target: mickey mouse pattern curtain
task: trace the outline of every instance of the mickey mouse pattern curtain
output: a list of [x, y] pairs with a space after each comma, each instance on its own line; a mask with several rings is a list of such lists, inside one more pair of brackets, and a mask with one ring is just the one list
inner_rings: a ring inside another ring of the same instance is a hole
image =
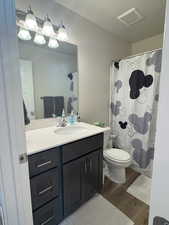
[[132, 167], [138, 171], [147, 175], [151, 176], [154, 154], [155, 135], [156, 131], [157, 110], [159, 93], [159, 84], [161, 68], [162, 50], [156, 50], [156, 51], [137, 56], [127, 59], [121, 60], [119, 63], [115, 62], [112, 63], [112, 85], [111, 108], [111, 122], [112, 134], [116, 137], [114, 141], [114, 147], [116, 147], [127, 151], [133, 156], [133, 163]]

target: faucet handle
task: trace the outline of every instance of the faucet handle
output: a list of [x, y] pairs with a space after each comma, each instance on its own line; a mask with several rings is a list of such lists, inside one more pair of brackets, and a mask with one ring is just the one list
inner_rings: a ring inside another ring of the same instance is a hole
[[63, 127], [67, 126], [67, 121], [66, 117], [64, 117], [62, 118], [61, 127]]
[[59, 127], [61, 126], [62, 118], [60, 117], [56, 117], [56, 126]]

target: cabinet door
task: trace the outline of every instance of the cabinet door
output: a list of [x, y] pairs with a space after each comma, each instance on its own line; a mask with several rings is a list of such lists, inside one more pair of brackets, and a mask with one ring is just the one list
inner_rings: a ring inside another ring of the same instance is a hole
[[63, 166], [63, 180], [64, 198], [64, 217], [68, 216], [70, 214], [78, 208], [82, 203], [82, 191], [81, 193], [82, 188], [82, 184], [83, 166], [83, 159], [78, 159]]
[[84, 202], [90, 199], [95, 193], [99, 192], [100, 187], [101, 175], [102, 173], [100, 161], [101, 161], [101, 151], [97, 151], [90, 154], [85, 158], [85, 163], [84, 161], [85, 166], [83, 178], [82, 192], [83, 194], [83, 202]]

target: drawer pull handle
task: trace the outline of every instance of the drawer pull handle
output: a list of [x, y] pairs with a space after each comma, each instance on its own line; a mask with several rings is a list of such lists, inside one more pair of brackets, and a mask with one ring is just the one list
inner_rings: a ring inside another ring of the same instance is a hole
[[41, 195], [49, 191], [54, 187], [52, 186], [50, 186], [46, 188], [38, 193], [40, 195]]
[[37, 165], [37, 168], [40, 168], [44, 166], [48, 165], [52, 163], [51, 159], [50, 161], [48, 161], [44, 163]]
[[54, 217], [53, 215], [52, 217], [50, 217], [45, 221], [40, 224], [41, 225], [45, 225], [51, 221]]
[[87, 164], [85, 159], [85, 175], [87, 172]]
[[90, 159], [90, 172], [92, 172], [92, 159]]

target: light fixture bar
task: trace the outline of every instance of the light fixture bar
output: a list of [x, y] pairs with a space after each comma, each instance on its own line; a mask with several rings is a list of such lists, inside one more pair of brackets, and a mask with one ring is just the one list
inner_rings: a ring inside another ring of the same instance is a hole
[[[30, 31], [34, 33], [35, 33], [36, 40], [34, 37], [34, 42], [38, 44], [42, 43], [44, 44], [46, 38], [49, 39], [48, 43], [48, 47], [52, 48], [56, 48], [60, 46], [59, 45], [58, 40], [64, 42], [68, 40], [67, 30], [66, 29], [63, 23], [63, 22], [59, 25], [58, 26], [53, 24], [52, 23], [48, 15], [46, 16], [45, 20], [43, 20], [35, 16], [30, 6], [26, 12], [20, 10], [16, 10], [17, 19], [16, 21], [16, 25], [21, 29], [18, 29], [22, 31], [23, 32], [17, 36], [22, 38], [22, 33], [25, 34], [23, 31], [25, 31], [27, 35], [27, 36], [25, 39], [25, 40], [30, 38], [31, 37], [28, 38], [28, 33], [31, 35]], [[44, 36], [44, 40], [43, 39]]]
[[38, 30], [35, 31], [34, 29], [27, 29], [29, 28], [25, 25], [23, 20], [18, 20], [17, 22], [16, 20], [16, 25], [21, 28], [31, 31], [35, 32], [42, 35], [47, 37], [50, 38], [57, 39], [57, 34], [55, 33], [52, 34], [54, 35], [48, 35], [43, 33], [42, 30], [44, 28], [38, 27]]

